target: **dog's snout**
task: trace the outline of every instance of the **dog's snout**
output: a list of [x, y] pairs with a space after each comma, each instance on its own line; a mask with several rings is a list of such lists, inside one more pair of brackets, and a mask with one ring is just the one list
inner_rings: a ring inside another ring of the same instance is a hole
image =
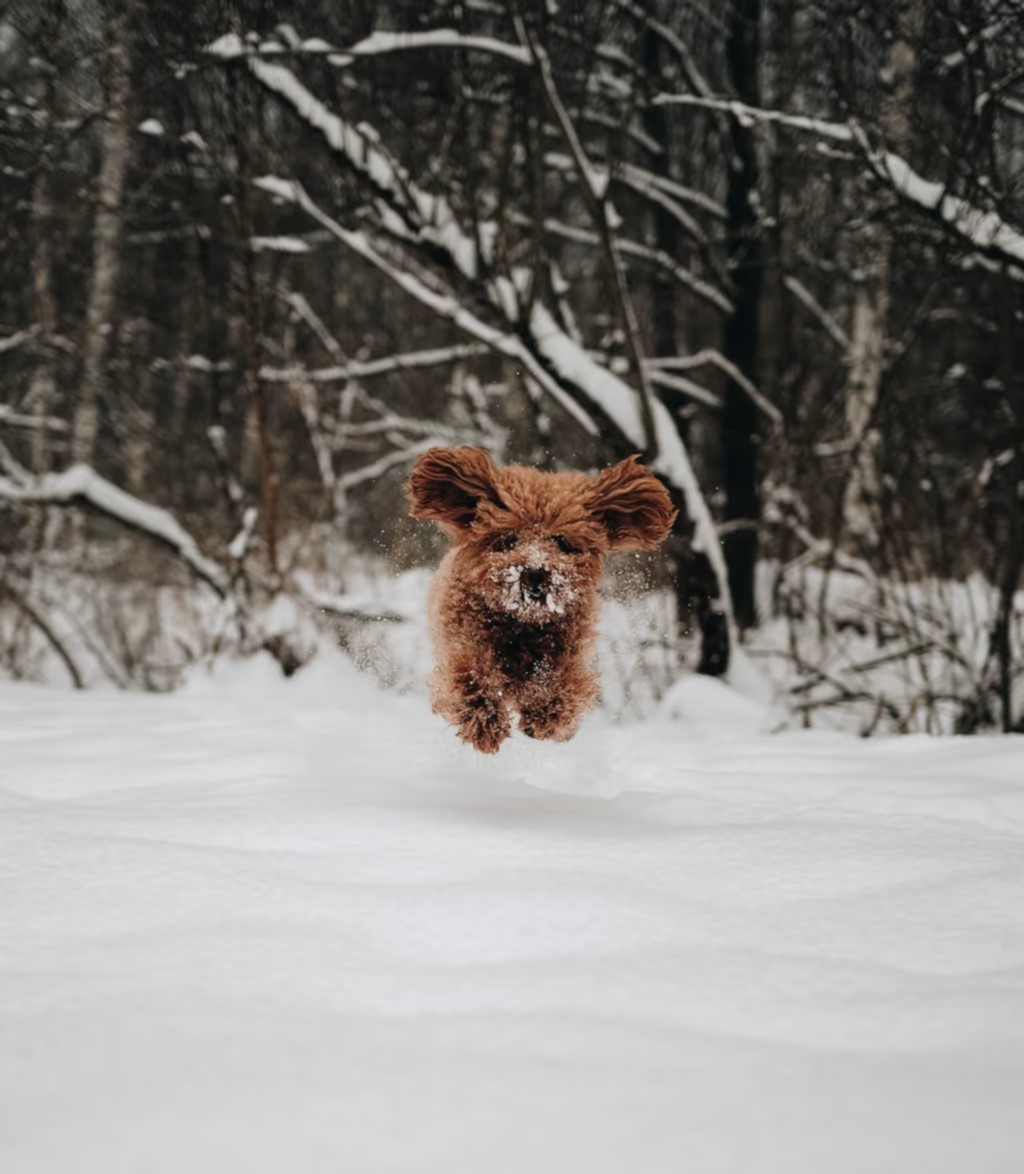
[[549, 580], [548, 572], [543, 568], [533, 567], [526, 567], [522, 572], [520, 580], [524, 591], [533, 598], [539, 598], [547, 591]]

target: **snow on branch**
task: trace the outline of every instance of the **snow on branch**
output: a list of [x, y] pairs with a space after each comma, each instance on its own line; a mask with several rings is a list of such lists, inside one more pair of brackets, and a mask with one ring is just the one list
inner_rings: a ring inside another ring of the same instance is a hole
[[1002, 19], [997, 19], [983, 29], [959, 50], [950, 53], [941, 58], [938, 67], [939, 74], [944, 75], [957, 69], [983, 48], [985, 44], [999, 36], [1003, 31], [1006, 22]]
[[[460, 273], [472, 281], [478, 273], [477, 241], [462, 229], [446, 198], [422, 191], [414, 185], [407, 174], [384, 148], [376, 132], [365, 124], [355, 127], [332, 112], [285, 67], [250, 57], [245, 60], [249, 69], [263, 85], [289, 103], [301, 119], [321, 134], [331, 149], [368, 180], [387, 201], [380, 209], [382, 219], [390, 230], [401, 236], [409, 235], [433, 242], [445, 250]], [[481, 225], [480, 242], [485, 247], [490, 234]]]
[[844, 330], [824, 308], [810, 290], [794, 276], [788, 275], [782, 280], [785, 286], [819, 323], [840, 351], [845, 354], [849, 352], [851, 345], [851, 340]]
[[[708, 95], [712, 93], [711, 88], [699, 70], [687, 43], [667, 25], [658, 19], [644, 6], [632, 0], [617, 0], [617, 7], [630, 14], [647, 28], [653, 32], [672, 49], [680, 60], [691, 88], [698, 93]], [[705, 18], [719, 25], [722, 32], [727, 32], [725, 25], [706, 13]]]
[[250, 238], [248, 243], [251, 250], [255, 252], [270, 251], [297, 254], [302, 254], [310, 252], [310, 245], [298, 237], [280, 235], [278, 236], [254, 236]]
[[13, 350], [25, 344], [35, 338], [39, 331], [39, 326], [34, 326], [29, 328], [19, 331], [0, 339], [0, 354]]
[[723, 405], [721, 398], [716, 394], [684, 377], [669, 373], [656, 367], [650, 366], [652, 361], [648, 360], [649, 373], [651, 380], [655, 385], [680, 394], [716, 411], [722, 409]]
[[0, 477], [0, 501], [29, 504], [67, 504], [79, 500], [135, 529], [147, 534], [173, 550], [197, 575], [223, 597], [227, 592], [227, 579], [222, 568], [202, 555], [196, 543], [170, 512], [134, 497], [106, 480], [87, 465], [77, 464], [60, 473], [41, 476]]
[[56, 417], [31, 415], [19, 412], [9, 405], [0, 405], [0, 425], [6, 425], [16, 427], [44, 429], [56, 432], [68, 432], [68, 425], [66, 421]]
[[522, 364], [530, 375], [554, 398], [592, 435], [597, 435], [599, 430], [593, 419], [549, 374], [516, 335], [497, 329], [466, 308], [450, 294], [438, 293], [415, 275], [399, 268], [380, 253], [372, 244], [364, 232], [345, 229], [315, 204], [300, 185], [274, 177], [263, 177], [254, 181], [256, 186], [300, 207], [316, 219], [341, 242], [372, 265], [427, 308], [491, 349]]
[[638, 193], [649, 195], [653, 200], [655, 191], [682, 203], [690, 203], [702, 209], [719, 220], [725, 220], [727, 216], [726, 208], [722, 203], [696, 189], [688, 187], [669, 177], [660, 175], [635, 164], [623, 161], [617, 166], [613, 175], [613, 181], [617, 181], [629, 186]]
[[331, 65], [344, 68], [351, 65], [358, 59], [414, 50], [431, 49], [447, 49], [473, 51], [505, 58], [519, 65], [529, 65], [529, 55], [520, 47], [492, 37], [462, 33], [451, 27], [414, 32], [399, 32], [376, 31], [354, 44], [341, 48], [331, 45], [319, 37], [292, 41], [290, 37], [287, 44], [272, 40], [256, 45], [248, 45], [235, 34], [226, 34], [208, 46], [206, 52], [226, 60], [248, 57], [314, 56], [326, 58]]
[[652, 99], [654, 105], [679, 105], [719, 111], [730, 114], [745, 127], [751, 128], [759, 124], [779, 124], [840, 142], [854, 143], [854, 137], [849, 125], [800, 115], [795, 115], [748, 105], [737, 100], [708, 97], [689, 94], [674, 94], [660, 93]]
[[[675, 281], [698, 297], [727, 314], [732, 311], [733, 305], [730, 299], [716, 287], [697, 277], [666, 252], [627, 238], [617, 237], [617, 246], [623, 255], [637, 258], [654, 265], [671, 276]], [[590, 247], [602, 247], [601, 236], [595, 231], [568, 224], [552, 218], [545, 218], [542, 227], [547, 234]], [[530, 228], [533, 224], [532, 218], [519, 214], [513, 214], [510, 218], [513, 223]]]
[[736, 365], [714, 348], [705, 348], [692, 355], [649, 360], [649, 366], [666, 371], [688, 370], [705, 366], [714, 366], [733, 380], [749, 397], [764, 415], [768, 417], [776, 428], [782, 428], [783, 418], [779, 410]]
[[366, 481], [375, 481], [393, 467], [412, 463], [416, 457], [428, 449], [437, 445], [439, 437], [433, 433], [426, 438], [405, 447], [388, 453], [371, 463], [340, 476], [337, 480], [338, 489], [345, 492]]
[[327, 352], [336, 360], [342, 360], [344, 357], [342, 349], [336, 338], [331, 333], [324, 322], [301, 293], [282, 287], [277, 290], [279, 295], [291, 309], [298, 319], [304, 322], [311, 329]]
[[646, 371], [640, 329], [616, 235], [618, 218], [607, 198], [609, 173], [595, 168], [589, 160], [566, 108], [559, 94], [546, 50], [535, 39], [521, 15], [517, 13], [513, 18], [518, 37], [530, 54], [550, 112], [566, 143], [586, 199], [598, 228], [613, 278], [621, 323], [624, 329], [631, 359], [637, 376], [641, 418], [643, 426], [641, 452], [653, 460], [658, 455], [658, 437], [653, 414], [655, 396]]
[[[597, 364], [582, 348], [564, 333], [543, 305], [535, 303], [531, 323], [532, 333], [547, 361], [566, 381], [586, 390], [586, 394], [598, 404], [603, 412], [638, 449], [643, 438], [643, 425], [634, 391], [613, 373]], [[652, 468], [683, 494], [689, 516], [694, 525], [694, 546], [709, 559], [719, 585], [722, 607], [732, 626], [732, 611], [727, 572], [716, 527], [679, 432], [667, 408], [656, 397], [652, 404], [658, 456], [651, 463]]]
[[691, 106], [728, 112], [744, 126], [772, 123], [829, 140], [854, 145], [862, 149], [874, 174], [888, 184], [900, 197], [933, 215], [981, 253], [997, 255], [1017, 265], [1024, 265], [1024, 234], [993, 211], [986, 211], [957, 196], [950, 194], [944, 184], [928, 180], [916, 173], [908, 162], [893, 152], [872, 147], [861, 128], [853, 123], [839, 123], [755, 107], [733, 100], [703, 98], [692, 95], [659, 94], [654, 98], [654, 103]]
[[335, 366], [309, 370], [297, 367], [279, 368], [267, 366], [261, 370], [261, 377], [269, 382], [287, 382], [301, 377], [313, 383], [330, 383], [364, 379], [396, 372], [446, 364], [488, 353], [489, 348], [483, 344], [469, 343], [393, 355], [374, 360], [353, 361]]
[[[640, 169], [634, 169], [621, 165], [608, 177], [610, 181], [617, 182], [665, 209], [684, 229], [692, 238], [703, 244], [707, 244], [707, 235], [693, 216], [679, 203], [674, 194], [670, 194], [659, 184], [640, 182], [637, 173]], [[560, 172], [567, 173], [574, 171], [573, 159], [561, 152], [549, 151], [544, 156], [545, 165]], [[628, 170], [629, 178], [625, 178]]]

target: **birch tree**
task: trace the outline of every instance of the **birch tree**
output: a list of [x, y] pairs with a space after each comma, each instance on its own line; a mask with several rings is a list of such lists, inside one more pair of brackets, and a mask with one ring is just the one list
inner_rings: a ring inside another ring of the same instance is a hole
[[[889, 193], [869, 189], [865, 196], [868, 206], [865, 229], [859, 234], [851, 321], [848, 377], [844, 393], [845, 420], [850, 462], [842, 507], [843, 527], [854, 543], [870, 548], [878, 544], [875, 516], [879, 493], [879, 475], [877, 467], [877, 434], [872, 430], [885, 372], [890, 324], [893, 239], [891, 225], [882, 206]], [[894, 37], [878, 79], [882, 92], [878, 126], [886, 149], [898, 158], [911, 159], [917, 57], [924, 28], [925, 6], [922, 0], [899, 0], [896, 17]]]
[[71, 447], [73, 460], [90, 464], [95, 454], [102, 394], [106, 383], [106, 365], [113, 335], [121, 268], [121, 246], [124, 212], [125, 182], [130, 150], [130, 107], [134, 5], [128, 0], [113, 0], [102, 7], [105, 41], [101, 78], [104, 92], [105, 110], [100, 142], [101, 164], [96, 186], [92, 266], [82, 347], [82, 364], [78, 398], [73, 418]]

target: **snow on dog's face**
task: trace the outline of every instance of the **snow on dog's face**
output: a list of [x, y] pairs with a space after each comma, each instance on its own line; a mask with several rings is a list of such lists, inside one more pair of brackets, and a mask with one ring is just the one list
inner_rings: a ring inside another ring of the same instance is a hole
[[459, 546], [459, 574], [470, 582], [489, 609], [533, 625], [554, 624], [593, 594], [600, 576], [603, 558], [610, 550], [651, 549], [664, 540], [676, 515], [664, 486], [631, 457], [592, 478], [580, 473], [546, 473], [518, 465], [499, 470], [483, 450], [461, 447], [430, 449], [418, 459], [407, 487], [414, 516], [436, 521]]

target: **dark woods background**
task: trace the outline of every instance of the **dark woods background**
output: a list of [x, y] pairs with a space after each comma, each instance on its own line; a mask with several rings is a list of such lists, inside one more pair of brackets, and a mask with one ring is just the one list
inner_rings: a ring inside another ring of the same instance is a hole
[[[1024, 548], [1024, 5], [1018, 0], [801, 0], [321, 3], [34, 0], [0, 6], [0, 462], [0, 652], [7, 672], [32, 677], [54, 656], [71, 680], [88, 683], [87, 658], [123, 687], [168, 688], [184, 663], [227, 647], [269, 647], [290, 672], [310, 653], [301, 629], [311, 609], [338, 627], [383, 617], [352, 596], [350, 569], [372, 555], [398, 570], [433, 558], [432, 538], [406, 518], [400, 487], [416, 454], [431, 443], [480, 443], [505, 459], [588, 468], [639, 450], [660, 469], [682, 509], [678, 534], [648, 576], [673, 602], [676, 625], [656, 636], [674, 662], [717, 673], [770, 630], [794, 705], [805, 714], [863, 702], [861, 728], [1012, 729], [1023, 720], [1019, 590]], [[169, 584], [179, 592], [173, 619], [154, 604]], [[686, 443], [696, 485], [665, 428]], [[900, 670], [899, 688], [876, 675], [879, 664]], [[195, 602], [206, 593], [217, 603], [216, 623]]]

